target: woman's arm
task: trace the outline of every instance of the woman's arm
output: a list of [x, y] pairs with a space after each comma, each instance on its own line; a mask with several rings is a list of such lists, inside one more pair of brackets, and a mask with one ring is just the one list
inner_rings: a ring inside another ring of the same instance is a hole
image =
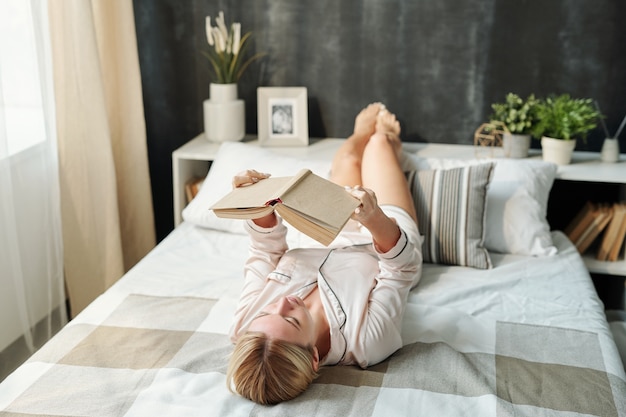
[[265, 287], [268, 275], [273, 271], [288, 248], [286, 241], [287, 229], [277, 217], [276, 226], [268, 228], [264, 228], [249, 220], [245, 224], [245, 229], [250, 237], [249, 252], [244, 267], [244, 284], [240, 294], [238, 304], [230, 331], [231, 341], [236, 341], [249, 317], [251, 307]]
[[405, 309], [407, 298], [412, 286], [417, 282], [421, 274], [422, 260], [421, 250], [410, 241], [406, 232], [402, 231], [394, 219], [387, 216], [378, 205], [375, 193], [371, 190], [358, 187], [354, 187], [348, 190], [352, 195], [360, 200], [362, 204], [354, 213], [353, 219], [357, 220], [371, 232], [378, 255], [378, 261], [379, 270], [375, 278], [376, 283], [370, 294], [366, 319], [361, 335], [363, 343], [366, 348], [367, 361], [369, 365], [379, 362], [387, 357], [402, 345], [401, 332], [401, 324]]
[[394, 247], [400, 238], [401, 232], [394, 219], [388, 217], [382, 210], [378, 204], [375, 194], [372, 190], [357, 186], [352, 188], [346, 187], [348, 192], [361, 201], [361, 206], [357, 208], [352, 216], [353, 219], [358, 221], [370, 231], [375, 245], [378, 251], [385, 253]]
[[[287, 249], [286, 240], [286, 228], [278, 220], [277, 215], [273, 212], [265, 216], [257, 219], [248, 220], [246, 224], [246, 230], [250, 237], [249, 257], [246, 263], [246, 280], [257, 275], [257, 279], [264, 282], [267, 274], [273, 270], [284, 253]], [[249, 186], [269, 177], [270, 174], [261, 173], [255, 170], [250, 169], [236, 174], [232, 181], [233, 188]], [[252, 274], [249, 273], [251, 268]]]
[[[244, 267], [244, 286], [241, 293], [233, 324], [230, 331], [231, 339], [235, 340], [247, 316], [250, 304], [254, 301], [265, 285], [268, 274], [273, 271], [287, 249], [286, 238], [287, 229], [273, 212], [261, 218], [246, 221], [245, 227], [250, 239], [249, 254]], [[233, 187], [239, 187], [255, 183], [270, 176], [267, 174], [262, 174], [252, 169], [238, 174], [233, 179]]]
[[369, 364], [377, 363], [385, 358], [402, 346], [401, 328], [408, 295], [413, 285], [418, 281], [421, 274], [422, 264], [421, 252], [409, 239], [405, 232], [401, 230], [401, 235], [395, 247], [385, 253], [378, 253], [378, 261], [379, 270], [375, 278], [376, 283], [370, 294], [366, 320], [362, 335]]
[[[255, 170], [249, 169], [250, 170], [243, 171], [237, 174], [233, 177], [232, 184], [233, 188], [248, 186], [256, 183], [271, 176], [271, 174], [261, 173]], [[264, 217], [257, 219], [253, 219], [253, 222], [258, 226], [264, 228], [270, 228], [276, 226], [277, 220], [275, 213], [273, 212]]]

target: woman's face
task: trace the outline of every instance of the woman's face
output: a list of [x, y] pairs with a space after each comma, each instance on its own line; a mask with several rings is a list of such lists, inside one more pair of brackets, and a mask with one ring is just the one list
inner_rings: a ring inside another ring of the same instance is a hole
[[255, 317], [248, 328], [249, 331], [261, 332], [266, 334], [270, 338], [274, 338], [297, 344], [301, 346], [315, 346], [316, 340], [314, 321], [308, 309], [301, 298], [294, 296], [286, 296], [281, 298], [276, 302], [268, 305]]

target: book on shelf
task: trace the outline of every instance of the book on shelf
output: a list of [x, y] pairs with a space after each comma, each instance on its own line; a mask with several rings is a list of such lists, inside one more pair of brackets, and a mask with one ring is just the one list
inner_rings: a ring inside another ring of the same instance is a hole
[[613, 209], [612, 205], [587, 202], [583, 208], [579, 212], [565, 230], [565, 232], [569, 238], [574, 244], [579, 252], [583, 255], [609, 223], [613, 214]]
[[623, 246], [626, 238], [626, 203], [615, 203], [613, 206], [613, 215], [606, 229], [595, 259], [603, 261], [609, 261], [613, 262], [618, 260], [620, 250]]
[[564, 230], [564, 232], [569, 238], [574, 244], [585, 231], [589, 226], [593, 219], [592, 212], [594, 208], [594, 204], [589, 201], [587, 201], [583, 207], [579, 211], [576, 215]]
[[188, 204], [198, 193], [203, 183], [205, 178], [194, 177], [186, 182], [185, 186], [185, 190], [186, 200]]
[[622, 203], [623, 218], [615, 241], [613, 245], [609, 254], [608, 261], [618, 261], [619, 253], [622, 248], [624, 249], [622, 253], [622, 259], [626, 259], [626, 203]]
[[343, 228], [356, 208], [360, 205], [360, 201], [352, 196], [342, 187], [313, 173], [307, 169], [302, 169], [297, 175], [290, 177], [270, 177], [253, 184], [236, 188], [210, 207], [218, 217], [241, 219], [251, 219], [260, 218], [275, 211], [286, 221], [295, 228], [321, 243], [325, 245], [330, 244]]

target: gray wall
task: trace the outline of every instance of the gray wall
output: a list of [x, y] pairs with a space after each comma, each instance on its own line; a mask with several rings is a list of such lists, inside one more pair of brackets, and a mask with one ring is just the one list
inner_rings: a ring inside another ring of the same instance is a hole
[[[202, 131], [202, 101], [208, 97], [210, 74], [209, 64], [200, 51], [208, 49], [204, 32], [204, 17], [224, 10], [227, 22], [240, 20], [244, 31], [254, 31], [254, 49], [269, 53], [264, 59], [251, 67], [239, 83], [240, 97], [246, 100], [246, 131], [256, 133], [256, 87], [261, 86], [304, 86], [308, 88], [310, 136], [315, 137], [344, 137], [350, 133], [355, 113], [370, 101], [382, 101], [397, 114], [402, 124], [404, 140], [472, 144], [474, 131], [489, 115], [491, 102], [502, 100], [509, 90], [524, 96], [532, 92], [540, 96], [563, 93], [596, 99], [607, 116], [606, 123], [611, 133], [615, 131], [626, 111], [626, 3], [622, 0], [375, 0], [317, 0], [313, 1], [271, 0], [210, 1], [206, 0], [134, 0], [148, 137], [148, 143], [158, 237], [163, 237], [172, 229], [171, 152]], [[598, 151], [605, 134], [599, 129], [590, 134], [587, 143], [578, 145], [580, 150]], [[619, 145], [626, 150], [625, 132]]]

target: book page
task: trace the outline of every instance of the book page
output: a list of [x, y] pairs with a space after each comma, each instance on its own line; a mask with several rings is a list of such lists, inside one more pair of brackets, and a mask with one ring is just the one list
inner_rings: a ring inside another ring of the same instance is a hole
[[324, 225], [327, 228], [337, 232], [341, 230], [356, 207], [360, 205], [359, 200], [353, 197], [342, 187], [312, 173], [310, 173], [301, 179], [298, 186], [293, 187], [281, 196], [283, 205], [293, 210], [301, 213], [305, 213], [308, 219]]
[[301, 213], [287, 208], [283, 205], [277, 205], [277, 211], [281, 216], [281, 217], [295, 228], [315, 240], [326, 246], [328, 246], [334, 239], [341, 230], [332, 230], [325, 227], [313, 220], [307, 217], [303, 217]]
[[209, 208], [215, 210], [229, 210], [227, 209], [237, 210], [258, 207], [264, 207], [268, 201], [278, 198], [283, 187], [292, 180], [292, 177], [270, 177], [253, 184], [236, 188]]

